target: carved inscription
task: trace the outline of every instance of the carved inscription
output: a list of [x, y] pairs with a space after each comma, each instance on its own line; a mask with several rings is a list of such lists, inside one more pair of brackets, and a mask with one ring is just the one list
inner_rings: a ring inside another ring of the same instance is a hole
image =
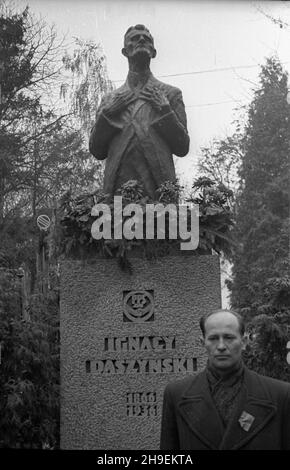
[[167, 373], [192, 373], [197, 369], [196, 358], [172, 357], [174, 358], [151, 359], [153, 358], [145, 359], [115, 360], [110, 359], [86, 361], [86, 372], [101, 375], [126, 374], [144, 374]]
[[174, 336], [139, 336], [129, 337], [126, 336], [122, 337], [106, 337], [104, 340], [104, 351], [115, 352], [140, 351], [152, 351], [167, 350], [171, 350], [176, 348], [176, 342]]
[[[128, 374], [144, 374], [167, 373], [193, 373], [197, 368], [197, 362], [196, 358], [188, 357], [169, 357], [165, 358], [113, 359], [87, 360], [85, 364], [86, 373], [93, 373], [99, 375]], [[150, 352], [165, 351], [172, 351], [176, 350], [176, 340], [175, 336], [155, 336], [140, 336], [108, 337], [104, 338], [104, 352], [139, 352], [146, 351]]]
[[157, 417], [157, 401], [156, 392], [136, 392], [134, 393], [127, 393], [127, 416], [130, 417]]

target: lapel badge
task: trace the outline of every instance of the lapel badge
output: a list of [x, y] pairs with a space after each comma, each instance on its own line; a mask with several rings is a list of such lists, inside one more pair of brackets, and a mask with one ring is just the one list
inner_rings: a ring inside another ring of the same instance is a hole
[[255, 419], [255, 417], [245, 411], [243, 411], [238, 421], [239, 421], [241, 427], [247, 432], [248, 432], [252, 425]]

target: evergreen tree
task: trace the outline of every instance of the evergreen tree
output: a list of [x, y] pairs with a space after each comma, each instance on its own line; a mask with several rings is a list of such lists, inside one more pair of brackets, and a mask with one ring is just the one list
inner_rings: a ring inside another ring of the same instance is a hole
[[[58, 447], [59, 435], [59, 286], [57, 245], [58, 235], [56, 202], [66, 189], [77, 194], [100, 185], [100, 163], [90, 155], [81, 125], [72, 117], [72, 113], [61, 113], [51, 100], [59, 88], [63, 51], [54, 31], [41, 20], [35, 20], [28, 8], [16, 13], [1, 3], [0, 8], [0, 62], [1, 84], [0, 121], [0, 336], [1, 358], [0, 391], [0, 447], [53, 448]], [[53, 207], [51, 230], [41, 233], [36, 224], [36, 219], [40, 209]]]
[[234, 233], [238, 246], [234, 249], [232, 279], [229, 283], [232, 306], [240, 310], [250, 322], [249, 327], [252, 339], [246, 355], [248, 364], [265, 374], [282, 378], [290, 378], [290, 371], [286, 361], [286, 344], [290, 334], [289, 251], [289, 166], [290, 144], [290, 107], [287, 102], [288, 84], [288, 77], [277, 58], [270, 58], [262, 68], [260, 75], [260, 88], [256, 90], [249, 110], [243, 145], [244, 151], [240, 171], [240, 188], [236, 201], [236, 223]]

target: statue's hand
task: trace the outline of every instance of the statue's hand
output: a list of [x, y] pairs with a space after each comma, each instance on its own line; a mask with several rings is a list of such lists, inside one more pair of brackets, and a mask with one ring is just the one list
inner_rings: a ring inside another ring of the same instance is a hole
[[168, 100], [164, 94], [156, 87], [148, 85], [140, 92], [139, 97], [149, 102], [152, 106], [152, 107], [156, 109], [163, 114], [169, 113], [171, 109], [170, 104]]
[[130, 90], [125, 90], [125, 91], [115, 94], [111, 101], [103, 107], [102, 111], [105, 115], [105, 116], [109, 118], [113, 117], [117, 115], [122, 111], [132, 102], [137, 99], [134, 93]]

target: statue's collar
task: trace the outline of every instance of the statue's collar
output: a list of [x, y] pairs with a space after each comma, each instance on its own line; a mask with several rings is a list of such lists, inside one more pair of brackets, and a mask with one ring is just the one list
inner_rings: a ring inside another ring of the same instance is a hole
[[127, 78], [127, 85], [132, 89], [137, 88], [141, 88], [146, 84], [148, 80], [152, 75], [152, 74], [150, 70], [146, 70], [145, 72], [141, 72], [141, 73], [129, 71]]

